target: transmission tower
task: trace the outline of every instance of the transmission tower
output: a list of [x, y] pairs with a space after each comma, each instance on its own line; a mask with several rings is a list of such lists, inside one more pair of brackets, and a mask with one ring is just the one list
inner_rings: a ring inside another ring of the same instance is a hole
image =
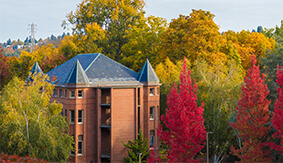
[[37, 25], [33, 23], [31, 24], [29, 24], [30, 36], [31, 44], [30, 48], [30, 52], [32, 52], [34, 50], [35, 46], [35, 33], [36, 27]]

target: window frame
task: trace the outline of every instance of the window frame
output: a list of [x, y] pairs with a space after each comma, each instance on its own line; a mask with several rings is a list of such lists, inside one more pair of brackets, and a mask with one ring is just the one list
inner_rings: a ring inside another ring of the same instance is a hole
[[[71, 90], [69, 91], [70, 93], [70, 98], [74, 99], [75, 97], [75, 90]], [[73, 94], [73, 95], [72, 96], [72, 94]]]
[[[84, 153], [83, 149], [84, 145], [83, 140], [83, 135], [78, 135], [78, 142], [77, 140], [78, 146], [78, 155], [83, 155], [83, 151]], [[79, 148], [80, 146], [81, 143], [81, 149]]]
[[82, 90], [78, 90], [78, 98], [84, 98], [84, 91]]
[[[69, 110], [69, 116], [70, 116], [70, 124], [74, 124], [75, 123], [75, 110]], [[72, 118], [72, 115], [73, 115], [73, 118]], [[73, 119], [73, 120], [72, 119]]]
[[61, 88], [59, 91], [59, 97], [62, 98], [63, 98], [63, 90]]
[[57, 97], [57, 89], [54, 89], [53, 94], [54, 97]]
[[[150, 144], [150, 147], [153, 147], [155, 142], [155, 130], [150, 130], [150, 142], [149, 140]], [[152, 135], [152, 133], [153, 133], [153, 134]]]
[[[78, 124], [83, 124], [84, 112], [83, 110], [78, 110], [78, 120]], [[81, 118], [80, 115], [80, 111], [81, 113]], [[81, 121], [80, 123], [79, 121], [80, 119]]]
[[[154, 115], [155, 117], [155, 106], [150, 106], [149, 113], [149, 120], [154, 120], [155, 119]], [[152, 113], [150, 112], [153, 111]]]
[[155, 88], [150, 88], [149, 91], [149, 95], [151, 96], [155, 96]]

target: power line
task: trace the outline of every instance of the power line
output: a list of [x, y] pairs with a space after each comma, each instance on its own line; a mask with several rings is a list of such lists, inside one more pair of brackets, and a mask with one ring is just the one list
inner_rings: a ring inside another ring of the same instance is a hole
[[36, 31], [35, 32], [36, 28], [37, 25], [33, 23], [31, 24], [29, 24], [29, 29], [27, 30], [30, 30], [30, 37], [31, 41], [30, 52], [32, 52], [34, 50], [35, 46], [35, 33]]

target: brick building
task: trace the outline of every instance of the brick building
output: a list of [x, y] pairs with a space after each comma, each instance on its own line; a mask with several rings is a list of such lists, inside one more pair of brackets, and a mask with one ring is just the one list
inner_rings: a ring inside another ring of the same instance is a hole
[[[159, 124], [159, 80], [148, 60], [145, 63], [139, 74], [109, 58], [99, 53], [94, 54], [86, 54], [78, 55], [47, 73], [55, 87], [53, 96], [50, 100], [55, 100], [63, 104], [62, 115], [67, 117], [70, 129], [69, 133], [74, 137], [75, 143], [75, 151], [71, 151], [71, 157], [70, 161], [75, 162], [121, 162], [127, 154], [126, 148], [123, 146], [122, 141], [127, 142], [138, 138], [138, 130], [142, 129], [145, 138], [147, 138], [150, 146], [158, 148], [157, 128]], [[42, 71], [36, 63], [32, 71]]]

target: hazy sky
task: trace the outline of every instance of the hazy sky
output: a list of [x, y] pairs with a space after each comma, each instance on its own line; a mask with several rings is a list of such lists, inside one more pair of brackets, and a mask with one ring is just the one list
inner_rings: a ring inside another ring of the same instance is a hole
[[[262, 26], [266, 28], [271, 28], [280, 25], [281, 20], [283, 20], [283, 0], [145, 0], [146, 4], [145, 10], [147, 15], [152, 15], [166, 18], [169, 23], [174, 18], [178, 18], [179, 14], [188, 15], [192, 12], [192, 9], [202, 9], [210, 12], [215, 15], [214, 22], [220, 26], [220, 32], [230, 30], [236, 31], [256, 29], [258, 26]], [[49, 37], [52, 34], [56, 36], [60, 35], [64, 32], [72, 32], [70, 31], [64, 31], [61, 26], [62, 22], [67, 14], [76, 9], [76, 5], [82, 1], [80, 0], [0, 0], [0, 42], [6, 42], [10, 37], [13, 41], [18, 39], [23, 40], [30, 35], [29, 24], [37, 24], [35, 36], [36, 39]]]

